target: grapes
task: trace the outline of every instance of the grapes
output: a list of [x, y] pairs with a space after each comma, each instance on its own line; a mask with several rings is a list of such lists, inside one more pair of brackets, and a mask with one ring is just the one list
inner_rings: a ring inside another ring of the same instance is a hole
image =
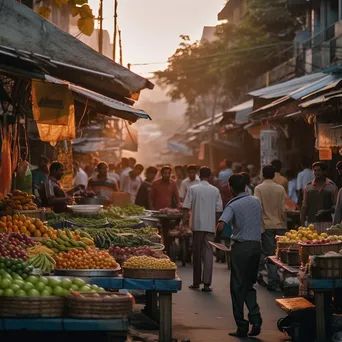
[[131, 247], [119, 248], [121, 247], [117, 246], [112, 245], [108, 250], [109, 251], [111, 255], [118, 259], [124, 259], [121, 257], [128, 258], [134, 256], [148, 256], [156, 258], [161, 258], [162, 256], [151, 248], [147, 246]]

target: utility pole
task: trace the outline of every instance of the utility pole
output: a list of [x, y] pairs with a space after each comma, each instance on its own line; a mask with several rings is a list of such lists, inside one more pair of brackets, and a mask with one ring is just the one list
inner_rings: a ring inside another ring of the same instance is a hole
[[116, 51], [117, 33], [117, 16], [118, 0], [114, 0], [114, 25], [113, 42], [113, 60], [115, 63], [116, 59]]
[[98, 45], [99, 49], [99, 53], [103, 54], [103, 0], [100, 0], [99, 14], [99, 18], [98, 19], [100, 24], [99, 35], [99, 40]]
[[123, 65], [123, 55], [122, 44], [121, 31], [119, 28], [118, 33], [119, 37], [119, 41], [120, 57], [120, 65]]

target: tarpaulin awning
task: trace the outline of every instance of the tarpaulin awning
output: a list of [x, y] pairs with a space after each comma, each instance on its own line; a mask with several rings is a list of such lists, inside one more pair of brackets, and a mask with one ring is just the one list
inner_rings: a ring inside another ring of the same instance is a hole
[[311, 100], [306, 101], [299, 104], [299, 107], [303, 109], [310, 109], [313, 107], [319, 106], [334, 99], [341, 98], [342, 98], [342, 91], [340, 90], [338, 91], [333, 92], [323, 95], [319, 96]]
[[235, 122], [236, 124], [240, 124], [248, 121], [248, 117], [249, 113], [251, 113], [253, 109], [253, 100], [250, 100], [245, 102], [231, 108], [227, 111], [224, 113], [235, 113]]
[[[293, 103], [293, 101], [297, 101], [302, 99], [302, 98], [310, 96], [315, 93], [319, 92], [321, 93], [323, 89], [330, 89], [333, 85], [336, 87], [340, 85], [342, 78], [341, 74], [330, 74], [321, 73], [325, 76], [319, 79], [291, 92], [287, 95], [280, 98], [252, 112], [249, 116], [250, 119], [256, 119], [269, 116], [270, 115], [274, 116], [281, 115], [287, 115], [294, 112], [297, 112], [298, 110], [297, 104]], [[290, 108], [286, 108], [287, 104]]]
[[97, 52], [76, 38], [54, 25], [26, 6], [15, 0], [0, 0], [0, 45], [11, 48], [22, 58], [29, 59], [36, 63], [37, 69], [41, 68], [51, 75], [66, 80], [110, 97], [114, 97], [118, 99], [137, 99], [139, 92], [146, 88], [152, 89], [153, 85], [150, 81], [132, 72]]
[[169, 151], [176, 153], [181, 153], [187, 156], [192, 156], [194, 151], [184, 144], [180, 142], [173, 141], [169, 141], [168, 143], [168, 147]]
[[89, 153], [103, 151], [112, 151], [119, 150], [122, 145], [123, 145], [124, 141], [122, 140], [113, 139], [107, 138], [86, 138], [82, 139], [75, 139], [72, 143], [72, 149], [74, 152], [81, 153]]
[[222, 120], [224, 114], [223, 113], [219, 113], [214, 115], [214, 121], [211, 117], [200, 122], [196, 124], [191, 128], [193, 129], [197, 129], [203, 126], [207, 126], [211, 125], [212, 119], [214, 125], [218, 123]]
[[136, 121], [140, 118], [147, 119], [151, 119], [149, 115], [142, 110], [136, 109], [128, 105], [108, 97], [102, 95], [81, 87], [55, 78], [45, 74], [45, 79], [49, 82], [57, 84], [69, 84], [71, 91], [75, 94], [85, 98], [93, 101], [102, 105], [107, 109], [106, 113], [101, 113], [112, 116], [116, 116], [132, 122]]

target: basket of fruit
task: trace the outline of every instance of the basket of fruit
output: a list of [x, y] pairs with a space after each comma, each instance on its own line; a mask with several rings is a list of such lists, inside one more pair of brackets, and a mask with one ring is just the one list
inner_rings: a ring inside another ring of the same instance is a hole
[[127, 278], [150, 279], [174, 279], [176, 276], [176, 264], [168, 259], [164, 258], [158, 258], [143, 256], [134, 256], [129, 259], [124, 263], [123, 268], [123, 276]]
[[328, 254], [320, 256], [314, 257], [311, 268], [311, 274], [312, 278], [319, 279], [338, 279], [342, 278], [342, 255], [335, 253]]
[[126, 318], [132, 311], [134, 298], [131, 295], [118, 293], [106, 292], [97, 293], [77, 292], [72, 292], [67, 298], [68, 316], [75, 318], [104, 319]]
[[16, 317], [39, 318], [45, 318], [62, 317], [64, 312], [65, 302], [65, 297], [61, 296], [40, 296], [40, 293], [36, 290], [31, 290], [32, 294], [36, 294], [34, 293], [37, 292], [36, 296], [29, 297], [19, 296], [18, 297], [12, 296], [4, 296], [2, 299], [2, 308], [1, 313], [2, 317]]
[[5, 210], [7, 213], [11, 213], [15, 210], [35, 211], [37, 210], [37, 206], [34, 202], [35, 196], [19, 190], [14, 190], [13, 193], [8, 194], [3, 200], [5, 204]]
[[308, 263], [310, 255], [311, 256], [320, 255], [324, 255], [325, 253], [332, 252], [337, 252], [337, 253], [341, 250], [342, 244], [342, 242], [341, 242], [337, 240], [335, 241], [333, 236], [329, 236], [329, 238], [327, 239], [319, 240], [315, 240], [313, 241], [309, 240], [304, 243], [299, 243], [299, 254], [301, 262], [302, 265], [306, 265]]

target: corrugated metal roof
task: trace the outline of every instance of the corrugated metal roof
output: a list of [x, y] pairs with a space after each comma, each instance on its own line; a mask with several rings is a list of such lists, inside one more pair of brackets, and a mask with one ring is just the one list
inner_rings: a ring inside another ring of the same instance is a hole
[[342, 97], [342, 91], [340, 90], [331, 93], [319, 96], [311, 100], [306, 101], [298, 105], [303, 109], [307, 109], [314, 106], [320, 105], [333, 99]]
[[[71, 90], [76, 93], [86, 98], [88, 98], [114, 110], [115, 111], [113, 115], [123, 118], [130, 121], [135, 122], [139, 118], [147, 119], [151, 119], [149, 115], [142, 110], [136, 109], [128, 105], [121, 102], [81, 87], [55, 78], [45, 74], [46, 81], [57, 84], [69, 84]], [[122, 114], [125, 113], [125, 116]]]
[[260, 89], [247, 93], [251, 96], [255, 97], [259, 97], [265, 99], [279, 98], [287, 95], [294, 91], [299, 89], [309, 84], [323, 79], [329, 76], [331, 76], [324, 73], [316, 73], [296, 78], [289, 81], [278, 84]]
[[235, 113], [235, 122], [236, 124], [240, 124], [245, 122], [248, 121], [248, 117], [249, 113], [251, 113], [253, 109], [253, 100], [250, 100], [233, 107], [226, 112], [231, 113]]
[[[209, 118], [204, 120], [196, 124], [191, 128], [194, 129], [210, 124], [211, 124], [212, 119], [211, 117]], [[222, 119], [224, 114], [222, 113], [217, 113], [219, 114], [215, 114], [214, 119], [214, 124], [215, 124], [219, 123]]]

